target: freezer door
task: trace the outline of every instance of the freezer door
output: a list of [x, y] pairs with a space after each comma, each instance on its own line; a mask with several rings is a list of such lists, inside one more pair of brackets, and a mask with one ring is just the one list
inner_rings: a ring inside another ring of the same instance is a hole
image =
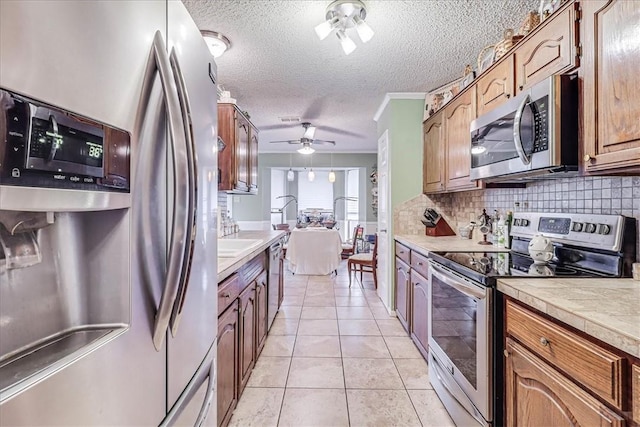
[[[145, 138], [164, 137], [152, 132], [143, 134], [140, 130], [144, 115], [163, 117], [159, 104], [152, 105], [149, 111], [139, 114], [139, 99], [151, 44], [156, 29], [166, 29], [166, 6], [164, 1], [127, 2], [45, 1], [4, 1], [0, 1], [0, 86], [104, 122], [130, 132], [132, 136], [132, 170], [135, 166], [138, 147]], [[2, 402], [0, 409], [1, 425], [158, 425], [166, 416], [166, 348], [156, 351], [150, 338], [161, 290], [147, 281], [144, 273], [136, 268], [140, 263], [138, 242], [131, 242], [131, 271], [131, 326], [125, 332], [80, 359], [67, 361], [66, 365], [42, 378], [30, 388]], [[135, 228], [136, 212], [134, 207], [123, 217], [128, 227]], [[132, 200], [139, 196], [141, 189], [132, 188]], [[158, 133], [165, 129], [156, 121], [154, 125]]]
[[170, 1], [168, 5], [168, 48], [183, 107], [185, 111], [187, 140], [191, 139], [197, 163], [193, 166], [194, 204], [193, 219], [194, 228], [190, 231], [191, 257], [186, 257], [183, 270], [186, 281], [180, 288], [174, 307], [168, 338], [168, 406], [172, 407], [185, 388], [204, 359], [217, 334], [217, 237], [216, 232], [217, 198], [217, 108], [215, 78], [216, 71], [215, 64], [198, 29], [182, 3]]

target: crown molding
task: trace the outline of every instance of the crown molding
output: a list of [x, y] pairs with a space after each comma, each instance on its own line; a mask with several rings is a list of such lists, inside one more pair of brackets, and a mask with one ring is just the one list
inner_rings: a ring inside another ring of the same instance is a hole
[[378, 122], [388, 103], [393, 99], [408, 99], [406, 100], [415, 99], [419, 99], [424, 100], [427, 92], [397, 92], [393, 93], [386, 93], [384, 99], [381, 104], [378, 108], [373, 118], [374, 121]]

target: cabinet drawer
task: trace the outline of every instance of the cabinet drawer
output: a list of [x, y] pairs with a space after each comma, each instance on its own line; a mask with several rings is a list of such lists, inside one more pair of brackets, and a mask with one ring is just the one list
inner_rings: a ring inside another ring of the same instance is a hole
[[506, 307], [506, 333], [515, 338], [543, 358], [565, 372], [576, 381], [609, 403], [621, 409], [622, 403], [622, 375], [624, 359], [569, 331], [563, 327], [540, 316], [508, 300]]
[[395, 250], [396, 256], [406, 263], [406, 264], [410, 264], [410, 249], [407, 247], [401, 244], [396, 241], [395, 246]]
[[632, 418], [636, 423], [640, 424], [640, 365], [634, 365], [632, 368]]
[[233, 274], [232, 276], [224, 280], [218, 287], [218, 313], [223, 313], [226, 309], [229, 306], [234, 302], [239, 295], [242, 286], [242, 282], [238, 274]]
[[410, 261], [411, 268], [424, 277], [428, 277], [428, 258], [422, 254], [412, 250], [411, 253]]

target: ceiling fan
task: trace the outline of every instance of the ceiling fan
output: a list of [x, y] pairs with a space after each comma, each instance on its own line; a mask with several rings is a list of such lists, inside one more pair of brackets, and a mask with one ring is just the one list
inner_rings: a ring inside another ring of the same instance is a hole
[[322, 145], [335, 145], [335, 141], [329, 141], [325, 140], [315, 139], [314, 138], [316, 127], [311, 125], [309, 122], [303, 122], [302, 126], [304, 129], [304, 134], [300, 139], [290, 140], [274, 141], [270, 141], [270, 143], [277, 143], [300, 144], [303, 146], [297, 150], [302, 154], [310, 154], [315, 151], [312, 147], [313, 144]]

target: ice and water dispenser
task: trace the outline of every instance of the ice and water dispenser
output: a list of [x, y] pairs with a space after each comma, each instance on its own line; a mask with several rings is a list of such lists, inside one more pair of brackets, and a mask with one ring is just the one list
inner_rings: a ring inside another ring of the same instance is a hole
[[129, 133], [0, 88], [0, 402], [125, 331], [130, 323], [130, 222], [130, 138]]

